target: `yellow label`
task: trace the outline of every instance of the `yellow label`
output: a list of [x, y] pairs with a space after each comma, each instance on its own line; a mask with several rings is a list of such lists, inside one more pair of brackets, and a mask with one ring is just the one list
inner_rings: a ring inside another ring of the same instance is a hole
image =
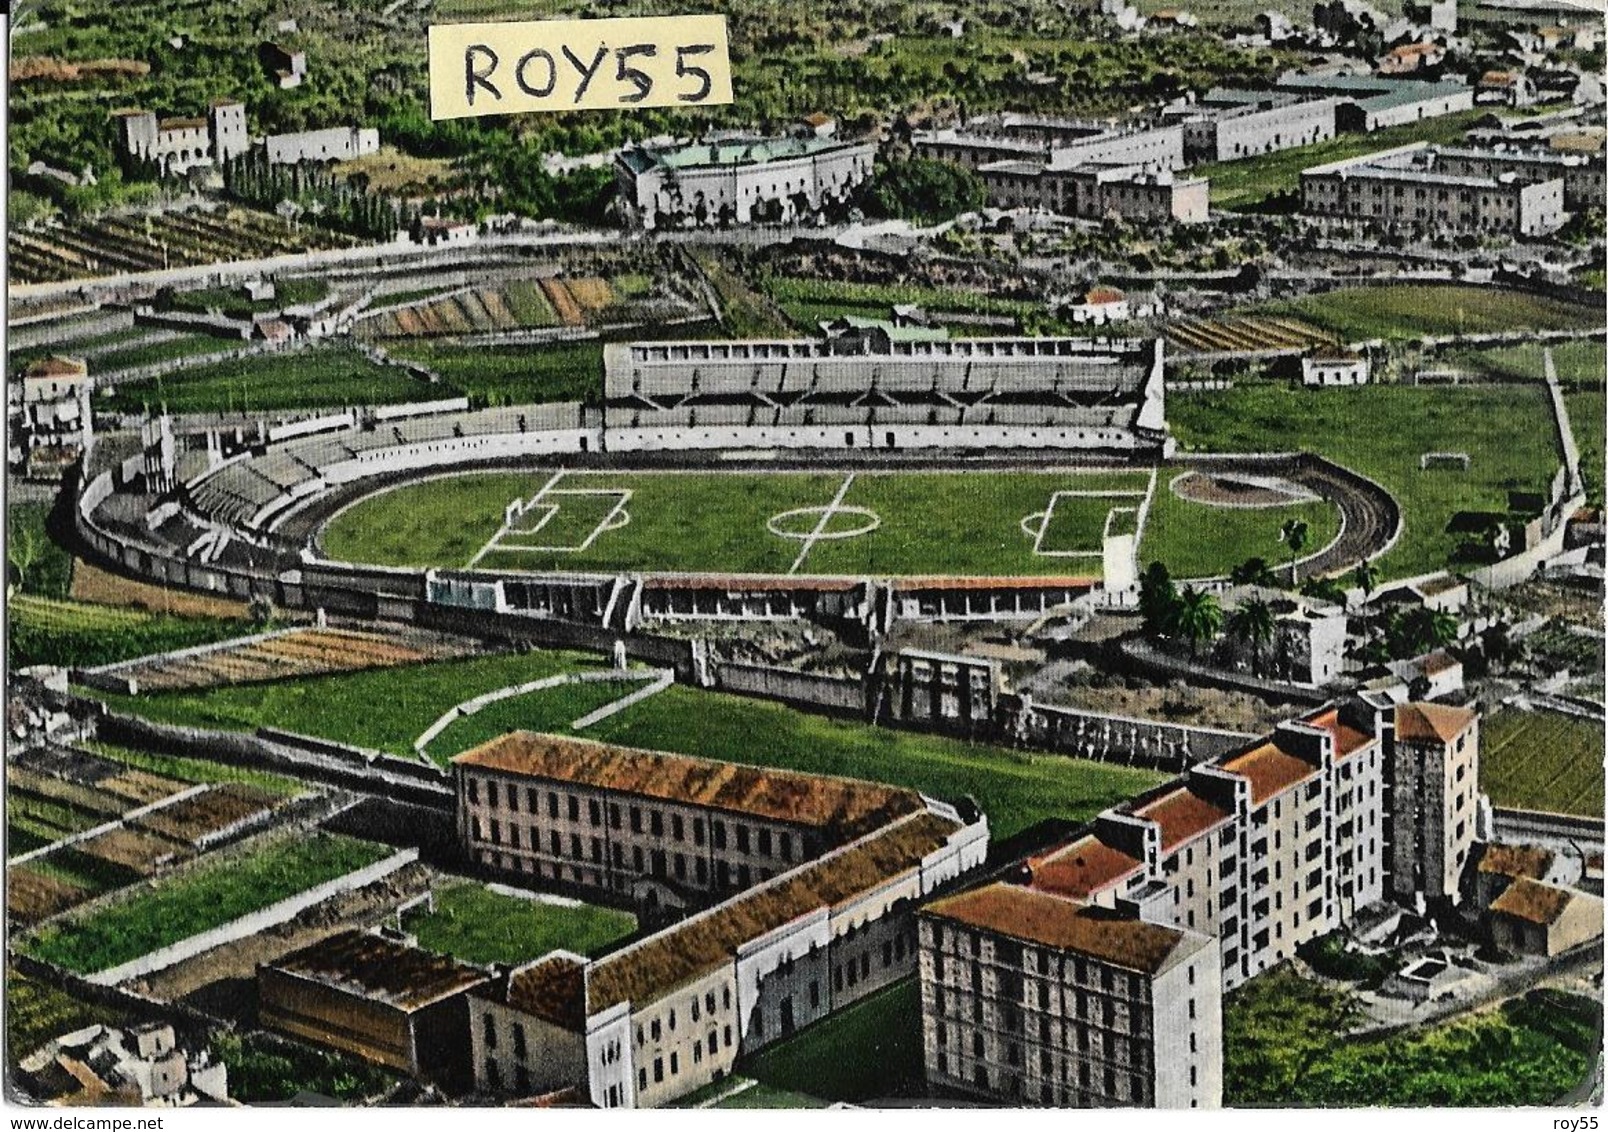
[[491, 114], [725, 104], [733, 101], [725, 17], [716, 14], [667, 17], [559, 20], [432, 25], [428, 30], [431, 115], [436, 120]]

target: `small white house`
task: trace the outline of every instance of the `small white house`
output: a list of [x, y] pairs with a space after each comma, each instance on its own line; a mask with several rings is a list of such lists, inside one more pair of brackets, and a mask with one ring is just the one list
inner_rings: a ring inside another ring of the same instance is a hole
[[1129, 300], [1124, 291], [1113, 287], [1097, 286], [1090, 289], [1070, 306], [1073, 322], [1101, 325], [1111, 322], [1128, 320], [1131, 316]]
[[1367, 384], [1370, 376], [1369, 362], [1366, 355], [1339, 348], [1331, 347], [1313, 351], [1302, 358], [1302, 381], [1305, 386], [1342, 386]]

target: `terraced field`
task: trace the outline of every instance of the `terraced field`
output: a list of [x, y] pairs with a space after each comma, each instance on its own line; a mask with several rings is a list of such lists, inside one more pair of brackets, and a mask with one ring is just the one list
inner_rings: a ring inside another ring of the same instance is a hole
[[1225, 351], [1248, 352], [1300, 349], [1335, 343], [1334, 335], [1295, 318], [1271, 316], [1252, 316], [1209, 319], [1188, 319], [1169, 325], [1165, 332], [1170, 344], [1185, 352], [1214, 352]]

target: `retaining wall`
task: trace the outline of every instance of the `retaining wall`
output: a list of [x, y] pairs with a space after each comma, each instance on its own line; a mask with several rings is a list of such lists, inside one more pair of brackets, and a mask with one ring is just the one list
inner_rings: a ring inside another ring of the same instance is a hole
[[1001, 698], [1003, 727], [1020, 742], [1080, 758], [1181, 772], [1190, 766], [1253, 740], [1256, 736], [1225, 730], [1119, 716], [1058, 705], [1036, 704], [1027, 696], [1007, 695]]
[[720, 690], [834, 712], [864, 716], [867, 710], [866, 682], [857, 678], [808, 673], [774, 667], [730, 662], [711, 665], [712, 685]]

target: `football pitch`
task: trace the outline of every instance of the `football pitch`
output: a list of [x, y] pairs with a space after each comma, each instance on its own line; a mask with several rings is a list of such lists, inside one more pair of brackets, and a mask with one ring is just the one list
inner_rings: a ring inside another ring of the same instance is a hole
[[335, 516], [322, 532], [325, 551], [335, 559], [398, 566], [474, 567], [499, 570], [642, 571], [835, 575], [1100, 576], [1104, 534], [1142, 532], [1157, 480], [1149, 469], [1065, 469], [1027, 471], [547, 471], [461, 474], [403, 485], [365, 498]]

